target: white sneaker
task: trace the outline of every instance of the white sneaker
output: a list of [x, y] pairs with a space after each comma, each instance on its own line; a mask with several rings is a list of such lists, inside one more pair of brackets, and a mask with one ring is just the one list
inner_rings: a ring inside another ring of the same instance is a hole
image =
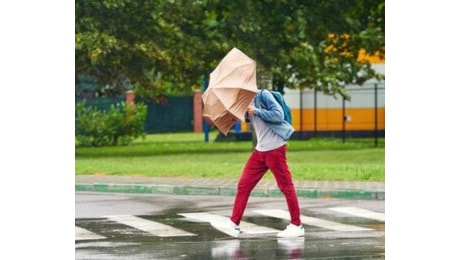
[[233, 237], [239, 237], [239, 236], [241, 232], [240, 227], [238, 226], [230, 220], [228, 220], [223, 223], [221, 222], [211, 222], [212, 227], [213, 226], [220, 231], [225, 233]]
[[277, 234], [277, 237], [297, 237], [304, 236], [305, 232], [305, 230], [302, 224], [298, 226], [295, 225], [291, 223], [291, 224], [288, 225], [285, 230], [282, 231]]

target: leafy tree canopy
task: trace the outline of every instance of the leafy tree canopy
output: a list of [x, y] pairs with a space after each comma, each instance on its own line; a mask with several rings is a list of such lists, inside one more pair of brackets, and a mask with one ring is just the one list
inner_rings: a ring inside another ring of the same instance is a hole
[[230, 1], [214, 0], [75, 0], [76, 20], [75, 24], [76, 32], [76, 74], [89, 74], [104, 85], [109, 84], [120, 92], [133, 85], [140, 96], [153, 99], [172, 93], [189, 93], [202, 87], [203, 76], [207, 77], [212, 70], [231, 48], [236, 47], [257, 61], [259, 84], [273, 82], [275, 86], [301, 89], [310, 88], [332, 95], [348, 96], [344, 87], [348, 84], [361, 84], [372, 78], [383, 79], [371, 67], [369, 61], [358, 58], [360, 54], [379, 55], [382, 60], [385, 56], [385, 5], [383, 0], [343, 0], [339, 1], [289, 0], [268, 0], [256, 1], [236, 0]]

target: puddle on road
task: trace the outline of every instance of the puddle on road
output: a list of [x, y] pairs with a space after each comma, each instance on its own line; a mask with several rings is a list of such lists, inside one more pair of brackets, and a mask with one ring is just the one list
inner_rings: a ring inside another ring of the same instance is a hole
[[[266, 236], [237, 239], [233, 239], [211, 227], [210, 223], [186, 221], [183, 217], [174, 214], [168, 214], [159, 216], [139, 216], [148, 220], [157, 221], [198, 235], [190, 237], [158, 237], [140, 230], [105, 219], [77, 219], [75, 224], [80, 227], [95, 231], [107, 239], [96, 241], [82, 241], [76, 242], [75, 259], [87, 259], [108, 260], [131, 259], [145, 260], [160, 259], [275, 259], [308, 259], [312, 258], [331, 259], [385, 259], [384, 236], [384, 224], [368, 223], [363, 226], [376, 229], [374, 237], [363, 237], [359, 234], [351, 237], [340, 237], [339, 232], [316, 232], [307, 233], [306, 237], [286, 239], [279, 239], [273, 236]], [[282, 230], [286, 225], [286, 221], [274, 218], [273, 217], [247, 217], [245, 221]], [[313, 238], [311, 234], [319, 235]], [[316, 230], [315, 226], [309, 228]]]

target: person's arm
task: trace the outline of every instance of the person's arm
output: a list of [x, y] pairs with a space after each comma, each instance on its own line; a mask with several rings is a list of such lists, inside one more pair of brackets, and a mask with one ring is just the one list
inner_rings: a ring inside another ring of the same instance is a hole
[[262, 94], [262, 100], [261, 100], [266, 107], [264, 108], [255, 108], [254, 115], [257, 116], [263, 120], [267, 122], [277, 123], [281, 123], [284, 121], [284, 117], [283, 110], [281, 106], [275, 99], [273, 95], [268, 91], [262, 91], [261, 96]]

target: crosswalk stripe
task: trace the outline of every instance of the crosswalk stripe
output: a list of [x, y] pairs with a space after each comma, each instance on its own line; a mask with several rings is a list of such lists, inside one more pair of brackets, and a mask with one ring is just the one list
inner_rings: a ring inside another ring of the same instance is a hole
[[[222, 226], [229, 221], [228, 217], [207, 213], [179, 213], [178, 215], [183, 216], [188, 219], [193, 220], [204, 222], [208, 222], [214, 227]], [[241, 221], [240, 223], [240, 227], [243, 232], [247, 234], [261, 234], [276, 233], [280, 231], [280, 230], [254, 224], [249, 222]]]
[[364, 209], [355, 207], [334, 207], [332, 208], [328, 208], [331, 210], [355, 216], [365, 218], [376, 220], [384, 222], [385, 220], [385, 215], [384, 213], [380, 213]]
[[77, 226], [75, 226], [75, 240], [93, 240], [104, 239], [107, 238], [103, 236], [90, 231]]
[[107, 218], [113, 221], [129, 226], [133, 227], [159, 237], [165, 237], [186, 236], [196, 236], [196, 234], [190, 233], [164, 224], [149, 220], [130, 215], [117, 215], [115, 216], [107, 216]]
[[[365, 228], [357, 226], [349, 225], [325, 220], [317, 218], [305, 216], [306, 215], [301, 215], [301, 222], [307, 225], [314, 226], [337, 231], [365, 231], [372, 230], [374, 229]], [[275, 209], [273, 210], [253, 210], [253, 212], [264, 215], [272, 217], [281, 219], [290, 220], [289, 212], [284, 210]]]

